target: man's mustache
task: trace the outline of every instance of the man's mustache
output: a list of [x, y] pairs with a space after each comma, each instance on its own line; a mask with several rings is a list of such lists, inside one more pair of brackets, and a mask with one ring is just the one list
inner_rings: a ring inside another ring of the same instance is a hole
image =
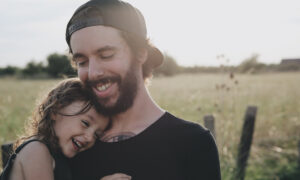
[[88, 87], [94, 87], [98, 84], [102, 83], [103, 84], [111, 82], [113, 83], [114, 82], [121, 83], [121, 77], [117, 75], [116, 76], [112, 76], [104, 77], [98, 79], [92, 80], [88, 80], [83, 83]]

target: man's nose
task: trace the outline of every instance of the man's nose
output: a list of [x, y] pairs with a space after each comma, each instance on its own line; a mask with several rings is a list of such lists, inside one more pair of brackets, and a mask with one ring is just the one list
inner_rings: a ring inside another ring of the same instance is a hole
[[97, 59], [90, 59], [89, 62], [88, 76], [89, 80], [96, 80], [100, 78], [104, 73], [104, 71], [103, 67], [100, 62], [97, 61]]

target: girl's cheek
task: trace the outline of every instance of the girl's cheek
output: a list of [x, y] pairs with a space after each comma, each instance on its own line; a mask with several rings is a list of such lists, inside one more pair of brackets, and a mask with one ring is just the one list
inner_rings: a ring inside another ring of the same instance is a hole
[[87, 149], [91, 148], [95, 143], [95, 140], [94, 140], [92, 141], [91, 141], [87, 147]]

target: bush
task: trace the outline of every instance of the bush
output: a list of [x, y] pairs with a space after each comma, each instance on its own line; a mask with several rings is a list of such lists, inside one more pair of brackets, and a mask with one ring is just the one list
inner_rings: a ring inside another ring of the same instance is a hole
[[76, 71], [72, 68], [70, 61], [66, 55], [62, 55], [56, 53], [49, 55], [47, 58], [48, 65], [47, 67], [47, 71], [51, 77], [57, 78], [65, 76], [72, 76], [76, 75]]
[[36, 63], [33, 61], [29, 61], [31, 62], [27, 63], [26, 67], [22, 70], [22, 74], [27, 77], [30, 76], [36, 76], [36, 75], [41, 73], [45, 71], [46, 68], [45, 67], [42, 62]]
[[154, 71], [154, 74], [157, 75], [172, 76], [179, 73], [180, 72], [180, 68], [176, 62], [174, 58], [167, 54], [164, 54], [164, 60], [162, 65]]
[[6, 76], [9, 75], [7, 76], [15, 75], [19, 70], [19, 68], [12, 66], [8, 66], [4, 68], [0, 68], [0, 76]]

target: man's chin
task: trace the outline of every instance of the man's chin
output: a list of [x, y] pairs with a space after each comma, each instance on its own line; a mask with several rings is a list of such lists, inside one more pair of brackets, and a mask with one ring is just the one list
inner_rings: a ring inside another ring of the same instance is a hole
[[117, 100], [113, 100], [112, 98], [104, 98], [106, 99], [98, 98], [97, 96], [97, 104], [101, 107], [109, 109], [114, 108], [116, 106]]
[[115, 108], [115, 104], [101, 103], [99, 103], [99, 108], [102, 108], [106, 110], [111, 110]]
[[112, 116], [118, 114], [120, 110], [119, 109], [117, 105], [116, 107], [116, 103], [107, 101], [100, 100], [99, 99], [95, 105], [95, 107], [97, 111], [98, 112], [103, 115], [108, 116]]
[[99, 113], [105, 116], [114, 116], [122, 112], [124, 112], [118, 108], [117, 108], [114, 106], [105, 106], [99, 105], [95, 107], [98, 113]]

